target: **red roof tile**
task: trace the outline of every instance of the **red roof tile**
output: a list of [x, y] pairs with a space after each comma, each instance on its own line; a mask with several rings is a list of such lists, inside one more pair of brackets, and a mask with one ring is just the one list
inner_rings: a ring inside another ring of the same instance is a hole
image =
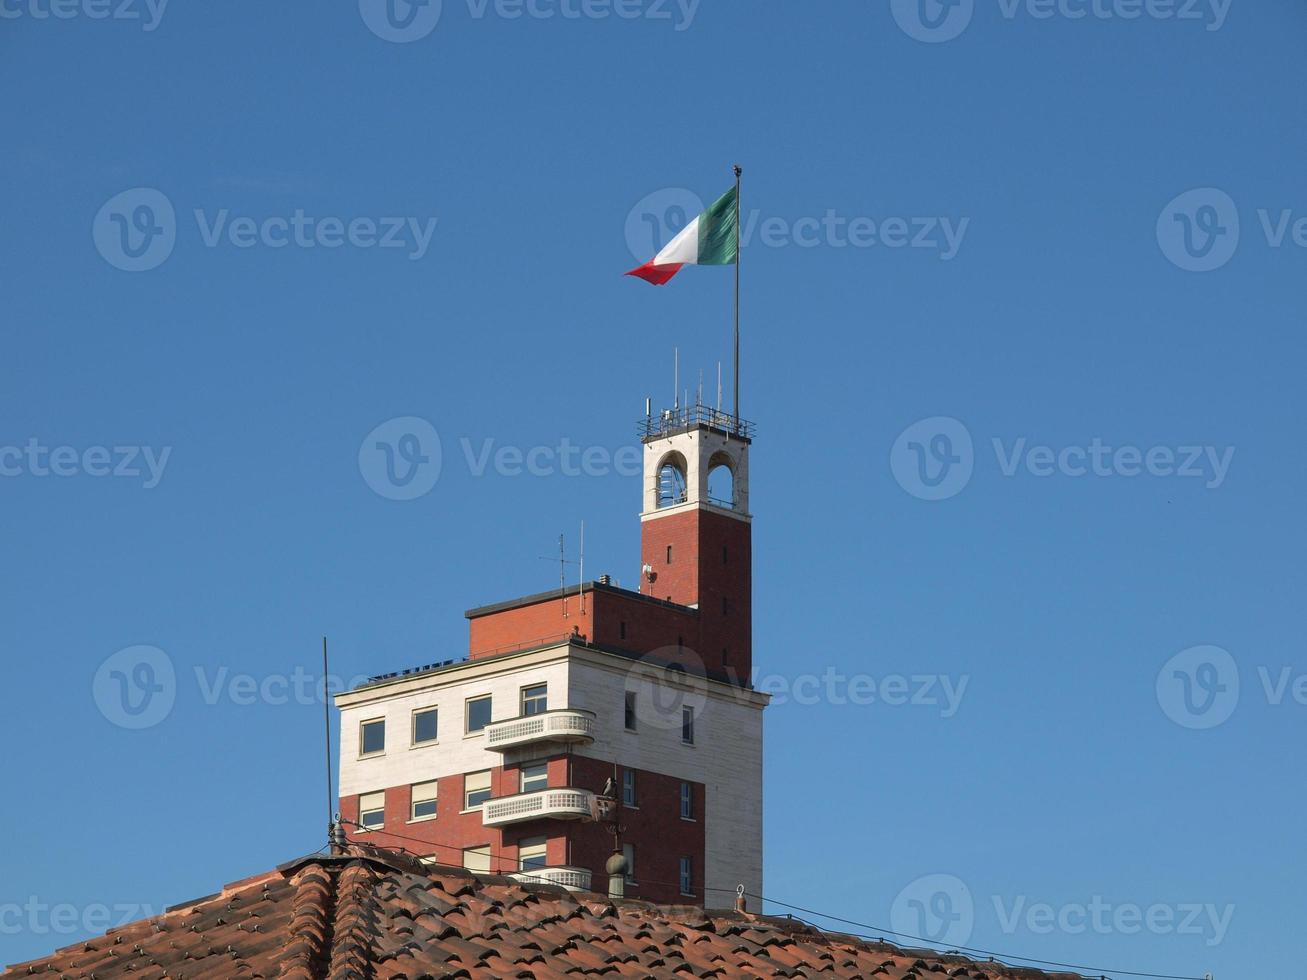
[[215, 980], [279, 978], [290, 980], [430, 980], [447, 977], [569, 980], [578, 976], [700, 978], [786, 977], [902, 980], [932, 973], [975, 980], [1041, 980], [1052, 975], [993, 963], [980, 964], [956, 955], [928, 954], [821, 932], [792, 920], [608, 899], [494, 877], [475, 878], [460, 869], [423, 866], [404, 855], [353, 846], [339, 857], [310, 856], [264, 875], [229, 886], [223, 892], [6, 971], [3, 978], [38, 975], [105, 980]]

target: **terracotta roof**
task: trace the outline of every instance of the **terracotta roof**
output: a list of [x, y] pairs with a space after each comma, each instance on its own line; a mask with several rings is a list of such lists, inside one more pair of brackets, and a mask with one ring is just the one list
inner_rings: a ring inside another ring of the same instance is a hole
[[289, 980], [352, 980], [356, 978], [533, 978], [551, 980], [576, 976], [698, 978], [860, 978], [997, 980], [1049, 977], [1044, 973], [823, 933], [788, 919], [623, 901], [493, 877], [475, 877], [460, 869], [423, 866], [405, 855], [354, 846], [341, 856], [308, 856], [267, 874], [230, 885], [223, 891], [4, 972], [3, 978], [38, 975], [78, 978], [153, 980], [224, 980], [280, 977]]

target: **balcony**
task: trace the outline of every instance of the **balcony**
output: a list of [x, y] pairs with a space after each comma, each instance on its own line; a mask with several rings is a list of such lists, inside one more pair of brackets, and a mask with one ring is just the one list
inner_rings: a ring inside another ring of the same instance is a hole
[[489, 800], [483, 804], [483, 824], [488, 827], [498, 827], [538, 819], [556, 819], [573, 820], [591, 817], [594, 794], [587, 790], [568, 787], [521, 794]]
[[595, 738], [595, 715], [591, 712], [574, 709], [553, 710], [492, 724], [486, 728], [486, 748], [493, 751], [506, 751], [513, 748], [543, 742], [589, 743]]
[[539, 868], [510, 874], [509, 877], [527, 884], [540, 884], [557, 886], [576, 891], [590, 891], [592, 882], [591, 870], [571, 867], [551, 867], [549, 868]]

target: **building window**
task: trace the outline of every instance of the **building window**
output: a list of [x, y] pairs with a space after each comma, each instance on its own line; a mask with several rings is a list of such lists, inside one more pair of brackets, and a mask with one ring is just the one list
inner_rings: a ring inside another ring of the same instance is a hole
[[537, 792], [548, 788], [548, 770], [547, 763], [536, 763], [522, 766], [520, 770], [521, 776], [521, 793]]
[[547, 711], [547, 684], [540, 684], [521, 688], [521, 715], [525, 717], [542, 713]]
[[627, 636], [627, 625], [625, 621], [621, 621], [619, 624], [619, 635], [620, 639], [625, 640]]
[[482, 731], [491, 723], [492, 705], [492, 698], [487, 696], [470, 699], [466, 702], [466, 732], [470, 734]]
[[692, 857], [684, 856], [680, 858], [679, 881], [680, 893], [687, 896], [691, 896], [695, 895], [693, 877], [693, 868]]
[[695, 742], [695, 720], [694, 709], [689, 706], [683, 706], [682, 711], [682, 732], [681, 736], [683, 743], [693, 745]]
[[673, 546], [669, 544], [666, 548], [666, 564], [671, 565], [673, 562]]
[[361, 755], [372, 755], [384, 753], [385, 747], [385, 724], [384, 719], [377, 719], [362, 722], [360, 726], [360, 735]]
[[627, 807], [638, 807], [636, 788], [636, 773], [634, 769], [623, 769], [623, 805]]
[[728, 597], [722, 596], [722, 614], [725, 615], [729, 614], [729, 602]]
[[411, 805], [410, 820], [415, 821], [436, 818], [438, 809], [437, 803], [438, 789], [438, 781], [430, 781], [425, 783], [415, 784], [411, 787]]
[[412, 741], [414, 745], [433, 743], [437, 741], [438, 731], [438, 709], [434, 708], [416, 710], [413, 714], [413, 726]]
[[526, 871], [546, 868], [548, 864], [547, 859], [547, 839], [542, 837], [523, 839], [518, 845], [519, 870]]
[[627, 731], [635, 731], [637, 728], [637, 708], [636, 693], [627, 691], [625, 695], [624, 720], [624, 726]]
[[470, 810], [480, 806], [491, 798], [491, 770], [466, 774], [464, 778], [464, 810]]
[[475, 874], [489, 874], [491, 867], [491, 849], [489, 845], [465, 848], [463, 852], [463, 864], [464, 868]]
[[384, 819], [385, 795], [384, 791], [360, 795], [359, 804], [359, 823], [366, 831], [381, 830], [384, 826]]
[[625, 882], [629, 885], [636, 885], [636, 854], [634, 845], [627, 843], [623, 845], [623, 854], [626, 860]]
[[726, 545], [723, 545], [722, 550], [722, 555], [723, 565], [728, 565], [728, 549]]
[[683, 820], [692, 820], [694, 815], [693, 802], [693, 785], [688, 782], [682, 782], [680, 788], [680, 815]]

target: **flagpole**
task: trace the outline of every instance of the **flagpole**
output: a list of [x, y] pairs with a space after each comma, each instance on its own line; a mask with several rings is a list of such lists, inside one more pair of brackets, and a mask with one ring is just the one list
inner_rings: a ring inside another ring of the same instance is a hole
[[740, 221], [741, 211], [740, 194], [742, 167], [737, 164], [733, 167], [736, 180], [736, 222], [737, 252], [735, 264], [734, 337], [734, 413], [737, 434], [740, 429], [740, 296], [740, 269], [742, 245], [742, 231]]

